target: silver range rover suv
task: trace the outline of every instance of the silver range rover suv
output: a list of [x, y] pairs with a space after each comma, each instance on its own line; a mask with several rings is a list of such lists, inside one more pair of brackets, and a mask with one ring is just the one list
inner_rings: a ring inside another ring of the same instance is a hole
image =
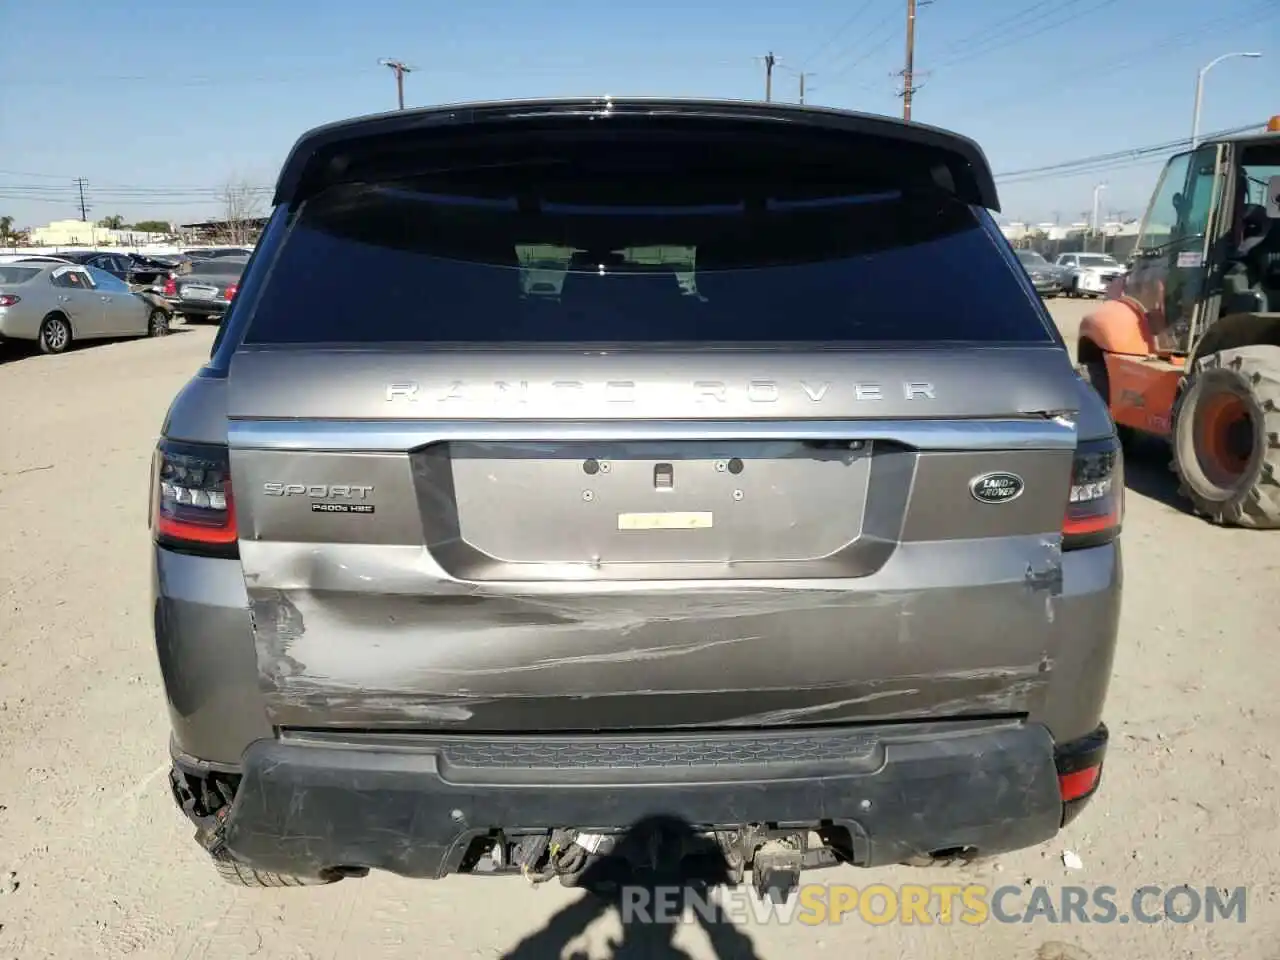
[[410, 877], [511, 870], [574, 882], [646, 830], [685, 831], [722, 855], [728, 878], [785, 897], [805, 866], [964, 860], [1049, 840], [1097, 790], [1108, 736], [1103, 718], [1121, 601], [1122, 457], [1108, 413], [1075, 372], [1063, 342], [991, 215], [999, 200], [981, 148], [954, 133], [876, 116], [768, 103], [586, 98], [451, 106], [358, 119], [314, 129], [297, 141], [278, 178], [272, 214], [206, 364], [172, 401], [155, 455], [152, 496], [155, 640], [172, 719], [172, 793], [225, 877], [249, 884], [307, 884], [383, 870]]

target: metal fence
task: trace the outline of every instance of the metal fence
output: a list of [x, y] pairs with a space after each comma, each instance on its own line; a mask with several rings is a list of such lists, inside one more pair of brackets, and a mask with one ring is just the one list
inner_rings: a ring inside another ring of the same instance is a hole
[[1090, 236], [1076, 234], [1060, 239], [1034, 236], [1020, 239], [1013, 244], [1016, 248], [1034, 250], [1052, 262], [1061, 254], [1083, 252], [1109, 254], [1122, 262], [1130, 255], [1134, 248], [1137, 240], [1137, 234], [1108, 235], [1104, 234]]

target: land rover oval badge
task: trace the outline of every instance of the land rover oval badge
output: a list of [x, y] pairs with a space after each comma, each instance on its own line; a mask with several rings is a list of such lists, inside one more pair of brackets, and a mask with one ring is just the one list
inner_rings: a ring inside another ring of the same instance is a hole
[[1024, 490], [1024, 480], [1016, 474], [1004, 472], [996, 472], [977, 476], [970, 483], [970, 492], [975, 499], [983, 503], [992, 504], [1000, 504], [1010, 502], [1018, 498]]

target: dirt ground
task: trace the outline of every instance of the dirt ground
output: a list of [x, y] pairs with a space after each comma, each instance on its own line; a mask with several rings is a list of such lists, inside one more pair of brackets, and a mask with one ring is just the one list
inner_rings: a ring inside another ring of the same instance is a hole
[[[737, 939], [681, 926], [673, 946], [651, 931], [628, 930], [624, 947], [609, 947], [622, 929], [614, 914], [565, 911], [582, 895], [552, 884], [535, 890], [519, 879], [452, 878], [441, 882], [409, 882], [383, 875], [310, 890], [242, 891], [218, 881], [169, 798], [165, 781], [167, 723], [149, 627], [146, 509], [149, 454], [170, 396], [207, 355], [212, 330], [200, 327], [160, 340], [88, 346], [54, 359], [0, 349], [0, 923], [0, 959], [139, 956], [192, 958], [503, 957], [559, 915], [552, 930], [521, 947], [519, 957], [706, 957], [1015, 958], [1019, 960], [1171, 960], [1182, 957], [1280, 959], [1280, 826], [1280, 695], [1280, 535], [1216, 529], [1184, 513], [1159, 451], [1130, 464], [1123, 632], [1108, 709], [1113, 739], [1103, 794], [1056, 842], [981, 866], [955, 870], [824, 871], [811, 876], [819, 882], [958, 882], [1113, 886], [1122, 902], [1140, 886], [1249, 887], [1245, 922], [942, 925], [873, 927], [853, 916], [837, 927], [749, 923]], [[1052, 308], [1068, 336], [1084, 310], [1079, 302], [1055, 301]], [[1077, 854], [1083, 867], [1068, 871], [1062, 855]]]

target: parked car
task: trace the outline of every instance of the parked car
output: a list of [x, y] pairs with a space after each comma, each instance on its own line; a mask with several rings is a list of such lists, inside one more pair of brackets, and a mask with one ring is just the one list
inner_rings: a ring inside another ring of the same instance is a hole
[[128, 284], [136, 286], [149, 286], [159, 277], [163, 276], [169, 268], [155, 262], [131, 253], [103, 251], [72, 251], [60, 255], [68, 261], [94, 267], [109, 273]]
[[187, 273], [171, 273], [165, 280], [161, 294], [173, 304], [175, 310], [189, 320], [220, 319], [236, 295], [247, 258], [227, 256], [208, 260], [193, 261]]
[[162, 283], [167, 274], [178, 266], [181, 259], [174, 257], [148, 256], [136, 253], [129, 254], [131, 265], [128, 281], [131, 285], [149, 287], [158, 281]]
[[[278, 177], [274, 212], [206, 365], [172, 400], [155, 454], [152, 494], [154, 632], [172, 725], [172, 796], [225, 878], [248, 886], [325, 882], [380, 869], [415, 878], [503, 870], [574, 885], [605, 854], [680, 858], [673, 835], [696, 834], [732, 877], [783, 898], [806, 865], [840, 862], [869, 866], [997, 854], [1050, 840], [1098, 790], [1108, 735], [1102, 716], [1114, 656], [1121, 596], [1122, 459], [1113, 423], [1023, 278], [989, 211], [1000, 206], [989, 163], [976, 143], [942, 129], [878, 116], [776, 103], [582, 98], [412, 110], [327, 125], [300, 137]], [[561, 272], [557, 282], [523, 283], [527, 266]]]
[[133, 293], [122, 280], [99, 268], [74, 264], [31, 264], [0, 265], [0, 340], [35, 340], [44, 353], [62, 353], [74, 342], [110, 337], [161, 336], [169, 333], [169, 315], [164, 309]]
[[1126, 267], [1110, 255], [1101, 253], [1077, 253], [1062, 253], [1055, 262], [1062, 270], [1062, 282], [1067, 295], [1073, 297], [1087, 296], [1096, 298], [1103, 296], [1112, 281], [1126, 273]]
[[69, 263], [70, 261], [60, 257], [48, 255], [22, 254], [7, 254], [5, 255], [0, 255], [0, 264], [45, 263]]
[[127, 283], [132, 271], [132, 260], [129, 254], [100, 251], [73, 251], [59, 254], [69, 261], [86, 266], [91, 266], [109, 273]]
[[1017, 249], [1015, 253], [1019, 261], [1026, 270], [1037, 292], [1043, 296], [1058, 296], [1062, 291], [1062, 273], [1055, 265], [1051, 264], [1037, 251], [1026, 249]]
[[168, 259], [169, 263], [167, 269], [155, 277], [151, 284], [150, 289], [152, 293], [165, 299], [172, 307], [176, 308], [180, 300], [176, 288], [176, 282], [179, 277], [190, 274], [193, 262], [183, 254], [179, 254]]

